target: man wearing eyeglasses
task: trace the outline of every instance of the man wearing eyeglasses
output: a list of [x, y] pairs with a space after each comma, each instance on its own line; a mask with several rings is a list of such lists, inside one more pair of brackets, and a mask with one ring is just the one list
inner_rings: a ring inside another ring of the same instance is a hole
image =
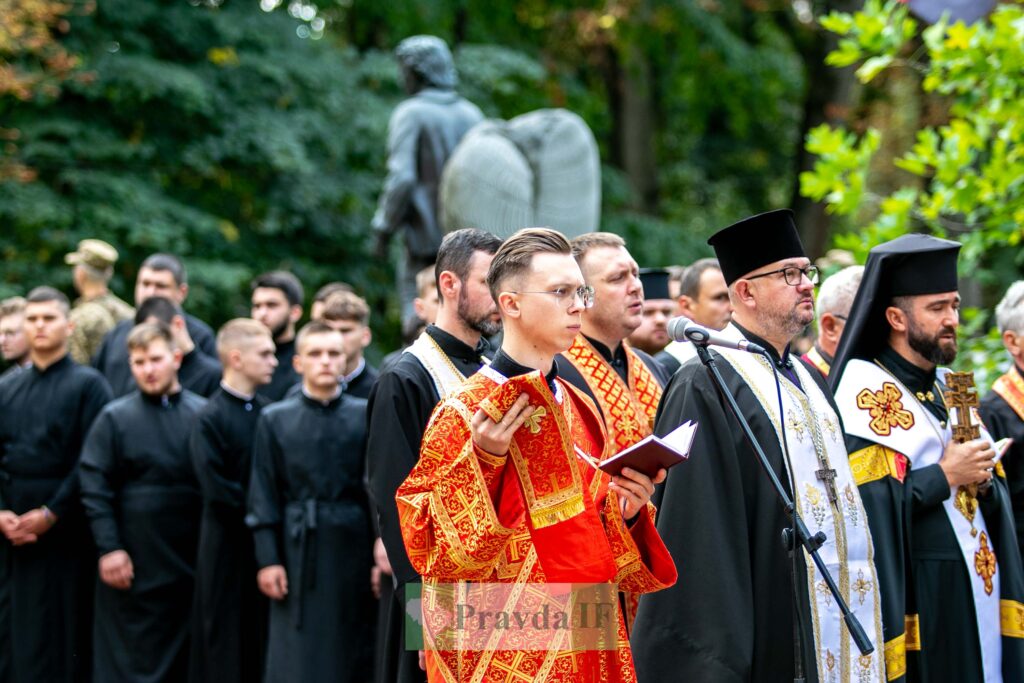
[[856, 265], [844, 268], [824, 280], [819, 288], [816, 305], [818, 335], [813, 347], [800, 357], [827, 378], [833, 358], [837, 349], [864, 270], [863, 266]]
[[[446, 397], [434, 413], [424, 435], [418, 462], [395, 496], [407, 555], [424, 582], [424, 624], [428, 635], [445, 635], [437, 605], [443, 603], [445, 584], [457, 584], [460, 614], [477, 614], [468, 624], [454, 626], [460, 638], [452, 645], [426, 649], [428, 681], [509, 680], [548, 682], [636, 680], [624, 624], [615, 607], [616, 586], [636, 594], [659, 590], [674, 583], [677, 572], [656, 531], [649, 499], [665, 471], [652, 478], [627, 468], [612, 478], [588, 464], [604, 452], [604, 429], [592, 402], [560, 377], [553, 358], [571, 346], [581, 327], [581, 314], [594, 301], [564, 236], [554, 230], [534, 228], [518, 231], [502, 245], [492, 260], [486, 281], [500, 312], [504, 331], [502, 345], [492, 361]], [[533, 620], [534, 630], [527, 633], [508, 616], [504, 626], [488, 628], [482, 605], [471, 599], [483, 589], [495, 588], [501, 597], [488, 601], [487, 613], [528, 616], [562, 599], [571, 589], [561, 584], [611, 584], [602, 604], [609, 610], [603, 647], [581, 643], [586, 625], [580, 622], [550, 629]]]
[[[706, 368], [699, 363], [684, 363], [667, 386], [653, 431], [662, 436], [689, 418], [699, 423], [688, 461], [672, 470], [654, 498], [658, 509], [658, 529], [680, 567], [680, 582], [662, 593], [641, 598], [632, 638], [639, 680], [701, 683], [783, 681], [796, 679], [795, 640], [799, 634], [799, 665], [809, 681], [853, 683], [886, 681], [876, 573], [863, 508], [849, 467], [838, 410], [821, 375], [790, 354], [790, 343], [814, 318], [813, 293], [818, 274], [803, 251], [790, 210], [757, 215], [721, 230], [710, 238], [729, 288], [733, 320], [720, 334], [726, 338], [756, 342], [767, 350], [767, 357], [718, 346], [712, 351], [724, 380], [766, 454], [770, 467], [794, 500], [811, 534], [824, 533], [828, 538], [819, 553], [876, 649], [862, 658], [836, 605], [814, 564], [798, 551], [795, 562], [781, 542], [781, 533], [792, 524], [757, 457]], [[782, 416], [776, 393], [776, 375], [780, 383]]]

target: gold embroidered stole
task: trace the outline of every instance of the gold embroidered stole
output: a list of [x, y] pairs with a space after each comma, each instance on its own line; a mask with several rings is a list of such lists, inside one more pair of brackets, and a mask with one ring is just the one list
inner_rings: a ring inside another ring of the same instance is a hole
[[991, 388], [995, 393], [1006, 401], [1006, 402], [1023, 421], [1024, 419], [1024, 380], [1015, 367], [1007, 373], [997, 379]]
[[830, 365], [821, 354], [818, 350], [816, 346], [812, 346], [810, 350], [805, 353], [802, 357], [814, 366], [824, 377], [828, 377], [830, 369]]
[[608, 434], [604, 457], [608, 457], [636, 443], [652, 433], [655, 416], [662, 394], [662, 388], [655, 377], [636, 353], [623, 341], [623, 346], [626, 354], [629, 382], [628, 386], [611, 366], [582, 334], [577, 336], [573, 344], [564, 355], [582, 375], [598, 402]]

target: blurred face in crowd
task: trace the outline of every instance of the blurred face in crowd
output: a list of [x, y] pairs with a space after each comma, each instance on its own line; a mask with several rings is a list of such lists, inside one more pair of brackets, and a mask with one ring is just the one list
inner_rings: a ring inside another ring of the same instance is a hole
[[185, 300], [187, 293], [187, 285], [181, 285], [175, 281], [173, 273], [168, 270], [159, 270], [143, 267], [138, 274], [134, 293], [136, 306], [140, 306], [146, 299], [155, 296], [165, 297], [181, 305]]
[[439, 297], [436, 285], [432, 283], [425, 291], [420, 292], [420, 296], [415, 299], [413, 303], [415, 312], [418, 318], [426, 324], [432, 324], [436, 321], [439, 304]]
[[271, 332], [274, 340], [279, 340], [290, 332], [294, 332], [294, 324], [301, 316], [301, 307], [290, 305], [287, 298], [282, 290], [268, 287], [258, 287], [253, 290], [251, 301], [251, 317], [265, 325]]
[[494, 255], [481, 251], [475, 251], [471, 258], [468, 273], [459, 290], [457, 309], [459, 318], [470, 328], [486, 337], [493, 336], [501, 330], [501, 322], [497, 307], [491, 295], [485, 279]]
[[12, 363], [19, 363], [24, 361], [29, 351], [29, 345], [25, 327], [25, 316], [19, 313], [5, 316], [0, 319], [0, 351], [5, 362]]
[[173, 348], [163, 339], [155, 339], [145, 346], [130, 349], [129, 358], [132, 375], [143, 394], [154, 396], [160, 396], [176, 392], [179, 388], [177, 375], [181, 362], [181, 352]]
[[343, 334], [335, 331], [328, 333], [313, 333], [304, 337], [293, 359], [294, 368], [303, 378], [303, 383], [306, 389], [318, 393], [332, 393], [338, 388], [346, 363]]
[[643, 290], [639, 275], [639, 267], [626, 248], [617, 246], [598, 246], [587, 251], [580, 265], [588, 284], [595, 289], [594, 305], [584, 313], [584, 331], [587, 335], [615, 346], [640, 326], [643, 320]]
[[341, 334], [343, 341], [343, 352], [346, 358], [346, 362], [342, 372], [354, 370], [362, 356], [364, 349], [371, 343], [372, 335], [370, 328], [357, 321], [351, 320], [326, 320], [322, 321]]
[[670, 340], [667, 330], [667, 323], [674, 316], [677, 307], [676, 302], [670, 299], [656, 299], [643, 301], [643, 316], [641, 324], [629, 337], [629, 342], [634, 346], [649, 353], [653, 354], [663, 350]]
[[28, 346], [32, 351], [45, 354], [55, 352], [65, 347], [73, 326], [69, 321], [63, 306], [56, 301], [26, 303], [23, 331], [27, 337]]
[[679, 298], [680, 314], [689, 318], [695, 322], [706, 327], [717, 330], [724, 329], [731, 320], [732, 308], [729, 298], [729, 292], [722, 272], [716, 268], [708, 268], [702, 272], [699, 281], [698, 294], [696, 298], [684, 295]]
[[255, 385], [260, 386], [270, 383], [278, 363], [275, 344], [269, 336], [260, 336], [251, 338], [237, 349], [231, 351], [229, 361], [233, 369]]

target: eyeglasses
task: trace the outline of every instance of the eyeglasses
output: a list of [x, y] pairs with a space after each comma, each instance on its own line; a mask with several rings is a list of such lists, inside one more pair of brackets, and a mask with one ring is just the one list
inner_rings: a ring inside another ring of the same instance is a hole
[[595, 297], [595, 289], [590, 286], [581, 286], [574, 289], [566, 287], [561, 287], [553, 290], [539, 291], [511, 291], [508, 293], [519, 294], [546, 294], [554, 296], [558, 302], [568, 307], [578, 298], [581, 302], [584, 308], [590, 309], [593, 306]]
[[819, 270], [815, 265], [810, 265], [805, 268], [800, 268], [792, 266], [748, 277], [743, 279], [750, 280], [760, 278], [779, 273], [782, 273], [787, 284], [791, 286], [799, 286], [802, 281], [802, 277], [806, 276], [812, 285], [817, 285], [819, 280]]

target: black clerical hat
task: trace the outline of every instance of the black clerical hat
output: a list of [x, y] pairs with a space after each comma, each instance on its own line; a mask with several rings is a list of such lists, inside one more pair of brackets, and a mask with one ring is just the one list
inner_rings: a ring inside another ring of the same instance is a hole
[[747, 218], [722, 229], [709, 238], [708, 242], [714, 249], [726, 281], [730, 285], [736, 280], [763, 266], [791, 257], [806, 257], [796, 228], [791, 209], [782, 209], [764, 213]]
[[639, 276], [643, 287], [645, 300], [670, 299], [672, 298], [669, 293], [669, 273], [666, 269], [644, 268], [640, 269]]
[[958, 290], [957, 259], [961, 245], [957, 242], [922, 234], [908, 234], [874, 247], [869, 253], [864, 273], [845, 326], [829, 377], [834, 389], [838, 385], [845, 365], [850, 359], [857, 358], [869, 360], [875, 356], [887, 342], [890, 329], [884, 313], [896, 296], [912, 296], [950, 292]]

